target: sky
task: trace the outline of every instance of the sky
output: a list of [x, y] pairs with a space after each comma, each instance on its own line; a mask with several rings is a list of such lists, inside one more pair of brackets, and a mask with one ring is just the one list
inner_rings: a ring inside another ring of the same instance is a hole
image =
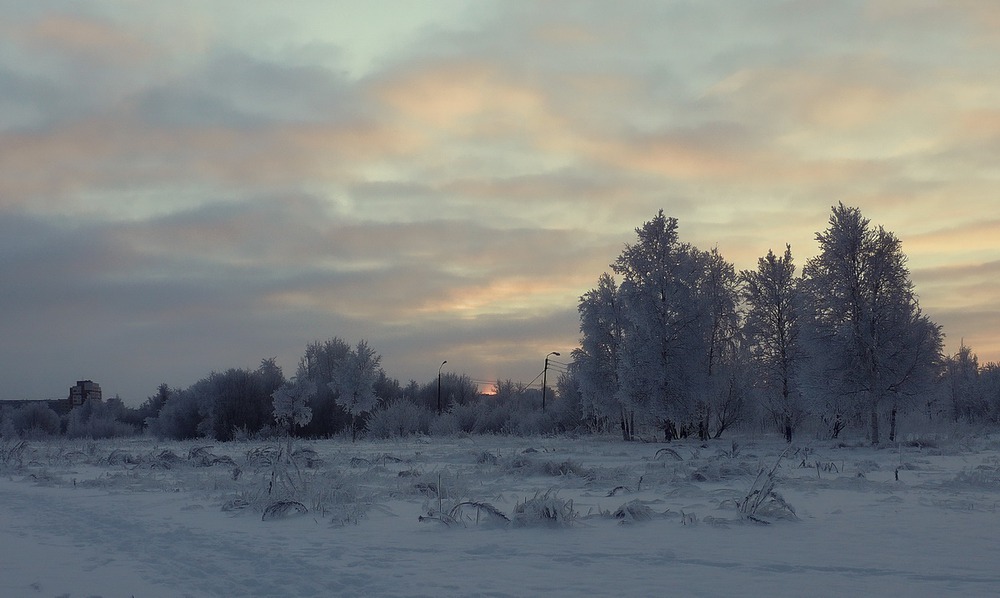
[[758, 258], [789, 243], [799, 269], [816, 251], [815, 233], [826, 228], [832, 206], [842, 201], [901, 238], [922, 308], [944, 329], [949, 353], [963, 341], [985, 362], [1000, 360], [1000, 5], [973, 0], [802, 0], [629, 2], [422, 0], [256, 2], [181, 0], [171, 2], [0, 0], [0, 399], [63, 398], [77, 379], [92, 379], [130, 404], [142, 403], [162, 383], [184, 388], [213, 371], [254, 367], [272, 356], [290, 377], [308, 343], [333, 338], [369, 341], [391, 377], [430, 383], [440, 367], [481, 380], [532, 381], [552, 350], [565, 362], [579, 341], [578, 301], [658, 209], [679, 220], [680, 238], [705, 250], [715, 247], [739, 269], [754, 268]]

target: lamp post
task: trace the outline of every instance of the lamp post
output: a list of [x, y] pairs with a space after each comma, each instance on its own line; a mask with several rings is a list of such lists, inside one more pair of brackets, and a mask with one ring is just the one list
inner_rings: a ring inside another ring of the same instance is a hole
[[549, 356], [560, 356], [560, 352], [551, 352], [546, 355], [544, 363], [543, 375], [542, 394], [542, 411], [545, 412], [546, 398], [546, 389], [547, 369], [549, 360]]
[[437, 394], [437, 412], [439, 416], [442, 412], [441, 393], [441, 379], [442, 375], [441, 370], [448, 360], [444, 360], [439, 367], [438, 377]]

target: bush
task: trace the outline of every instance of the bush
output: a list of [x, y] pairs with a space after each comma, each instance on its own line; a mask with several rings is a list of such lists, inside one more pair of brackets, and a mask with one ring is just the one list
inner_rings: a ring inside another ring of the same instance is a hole
[[207, 415], [208, 409], [204, 401], [197, 392], [188, 389], [171, 395], [160, 410], [158, 416], [147, 420], [147, 429], [154, 435], [160, 438], [168, 438], [178, 440], [191, 439], [205, 436], [211, 429], [211, 418]]
[[4, 427], [10, 432], [22, 437], [29, 437], [33, 438], [42, 436], [57, 435], [61, 432], [61, 423], [59, 415], [44, 403], [29, 403], [10, 411], [7, 419], [8, 425]]
[[366, 425], [366, 434], [374, 438], [386, 438], [403, 437], [419, 433], [427, 433], [430, 429], [430, 412], [425, 408], [420, 407], [405, 399], [398, 399], [391, 402], [383, 408], [374, 411], [369, 415]]
[[429, 427], [430, 434], [436, 436], [449, 436], [457, 434], [461, 432], [458, 417], [452, 413], [446, 413], [440, 416], [434, 417], [431, 421]]
[[83, 404], [74, 408], [68, 416], [66, 433], [69, 438], [81, 438], [100, 439], [134, 435], [137, 431], [134, 426], [119, 421], [118, 417], [124, 412], [124, 408], [119, 401], [109, 401], [89, 400]]
[[512, 432], [520, 436], [534, 436], [551, 433], [555, 430], [556, 426], [555, 420], [551, 413], [532, 410], [522, 410], [511, 413], [510, 417], [510, 421]]

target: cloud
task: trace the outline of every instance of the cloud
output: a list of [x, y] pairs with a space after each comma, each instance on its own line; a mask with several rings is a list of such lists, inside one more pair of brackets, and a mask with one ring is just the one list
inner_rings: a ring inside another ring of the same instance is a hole
[[154, 53], [151, 47], [136, 35], [110, 21], [89, 16], [49, 13], [12, 32], [13, 38], [33, 51], [53, 54], [64, 60], [74, 63], [79, 61], [102, 64], [131, 64], [148, 60]]
[[291, 369], [307, 341], [337, 336], [371, 341], [401, 377], [415, 376], [446, 359], [483, 377], [531, 378], [543, 354], [577, 341], [576, 302], [658, 208], [680, 219], [682, 240], [719, 250], [739, 268], [753, 268], [757, 258], [790, 242], [799, 267], [815, 252], [814, 235], [839, 200], [852, 205], [902, 238], [924, 307], [956, 336], [973, 328], [985, 352], [997, 328], [977, 327], [965, 312], [993, 322], [994, 207], [1000, 90], [986, 74], [997, 70], [995, 8], [976, 2], [902, 4], [886, 1], [847, 4], [770, 0], [757, 3], [472, 3], [426, 11], [404, 2], [390, 20], [372, 24], [369, 12], [336, 13], [326, 4], [236, 11], [233, 3], [132, 4], [106, 8], [12, 3], [0, 31], [0, 275], [18, 283], [0, 298], [2, 334], [21, 341], [0, 356], [24, 375], [9, 392], [40, 388], [48, 367], [58, 393], [74, 376], [128, 379], [128, 394], [152, 393], [156, 383], [187, 384], [216, 367], [247, 366], [275, 353]]

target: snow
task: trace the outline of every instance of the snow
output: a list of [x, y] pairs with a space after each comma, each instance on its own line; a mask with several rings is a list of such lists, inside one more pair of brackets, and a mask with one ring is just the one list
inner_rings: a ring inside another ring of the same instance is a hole
[[[353, 443], [343, 440], [296, 442], [293, 447], [313, 449], [321, 463], [264, 465], [249, 456], [267, 447], [276, 455], [283, 442], [167, 443], [146, 439], [89, 442], [33, 441], [14, 455], [12, 441], [0, 441], [0, 596], [435, 596], [758, 596], [842, 596], [847, 595], [976, 596], [994, 593], [1000, 582], [1000, 513], [1000, 441], [987, 437], [876, 449], [815, 439], [787, 446], [778, 438], [744, 438], [707, 442], [627, 443], [607, 438], [514, 438], [493, 436]], [[511, 518], [518, 504], [545, 494], [577, 515], [568, 523], [512, 526], [467, 507], [457, 522], [447, 520], [451, 506], [461, 501], [487, 503]], [[743, 520], [736, 506], [752, 486], [760, 469], [771, 469], [784, 452], [775, 473], [776, 491], [794, 508], [797, 519], [782, 518], [780, 510], [757, 514], [770, 525]], [[262, 506], [280, 494], [309, 508], [305, 515], [262, 521]], [[635, 499], [652, 510], [653, 519], [623, 524], [609, 514]], [[238, 511], [221, 509], [236, 496], [254, 505]], [[207, 453], [223, 460], [200, 467], [190, 455]], [[160, 456], [167, 450], [179, 457], [167, 468]]]

